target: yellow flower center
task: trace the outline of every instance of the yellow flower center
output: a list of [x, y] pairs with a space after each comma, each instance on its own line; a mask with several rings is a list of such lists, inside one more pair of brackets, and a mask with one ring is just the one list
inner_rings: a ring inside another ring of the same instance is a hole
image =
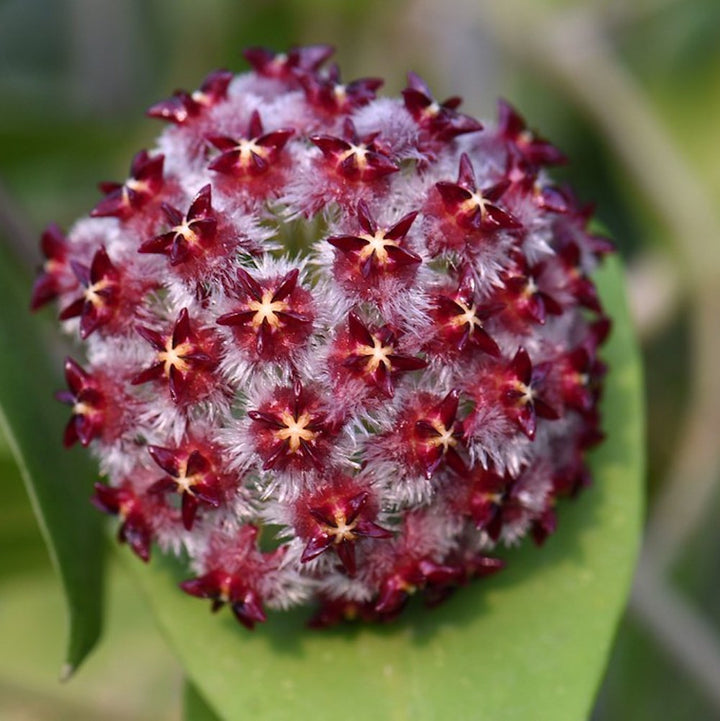
[[256, 313], [251, 321], [252, 327], [259, 328], [265, 320], [272, 328], [278, 328], [282, 326], [282, 322], [277, 313], [287, 310], [287, 303], [281, 300], [273, 301], [272, 298], [275, 293], [271, 290], [265, 290], [260, 301], [252, 300], [248, 303], [248, 307]]
[[304, 412], [297, 418], [287, 410], [281, 414], [280, 420], [286, 427], [275, 431], [275, 436], [282, 441], [288, 441], [289, 449], [291, 454], [295, 453], [300, 449], [302, 441], [311, 442], [317, 437], [317, 433], [307, 428], [311, 421], [310, 413]]
[[177, 346], [173, 346], [171, 336], [166, 343], [166, 350], [158, 352], [158, 360], [164, 364], [164, 373], [169, 376], [171, 368], [175, 367], [178, 371], [185, 372], [189, 369], [189, 365], [184, 356], [192, 351], [191, 343], [185, 342]]
[[360, 261], [364, 261], [374, 253], [377, 260], [380, 265], [386, 265], [389, 260], [388, 247], [398, 247], [399, 244], [394, 240], [386, 238], [382, 229], [378, 229], [373, 236], [367, 234], [363, 234], [358, 237], [368, 242], [360, 251], [359, 255]]
[[394, 348], [389, 345], [383, 345], [382, 341], [377, 337], [373, 335], [373, 346], [363, 345], [357, 349], [357, 353], [368, 358], [365, 370], [369, 373], [374, 373], [382, 363], [388, 372], [392, 370], [392, 365], [389, 356], [393, 354]]
[[448, 429], [441, 420], [437, 419], [430, 424], [437, 433], [438, 435], [429, 439], [428, 442], [431, 447], [442, 447], [443, 453], [446, 453], [449, 449], [457, 445], [457, 440], [453, 435], [452, 427]]

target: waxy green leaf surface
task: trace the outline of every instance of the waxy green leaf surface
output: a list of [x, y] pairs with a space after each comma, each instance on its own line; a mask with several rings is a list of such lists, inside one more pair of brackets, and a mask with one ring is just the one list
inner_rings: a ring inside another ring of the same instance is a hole
[[183, 706], [182, 710], [183, 716], [183, 721], [218, 721], [218, 718], [214, 711], [210, 708], [204, 699], [190, 682], [186, 681], [183, 690]]
[[211, 615], [208, 604], [180, 593], [175, 584], [186, 577], [173, 563], [156, 558], [148, 568], [121, 550], [192, 683], [220, 718], [229, 721], [244, 718], [272, 721], [306, 719], [335, 721], [346, 717], [400, 721], [475, 719], [494, 721], [578, 721], [587, 717], [603, 673], [617, 623], [626, 600], [639, 543], [644, 468], [642, 386], [639, 358], [628, 317], [619, 262], [611, 258], [596, 276], [605, 305], [615, 325], [602, 355], [610, 367], [603, 405], [607, 442], [591, 454], [595, 483], [575, 501], [564, 501], [559, 508], [560, 528], [541, 550], [530, 544], [505, 552], [509, 568], [489, 580], [473, 582], [436, 610], [413, 605], [397, 623], [385, 626], [352, 626], [313, 632], [303, 626], [308, 610], [270, 614], [267, 623], [248, 633], [227, 612]]
[[68, 409], [53, 400], [54, 392], [64, 387], [59, 372], [61, 358], [49, 358], [49, 348], [41, 342], [39, 320], [29, 317], [29, 287], [0, 242], [0, 286], [3, 290], [3, 305], [0, 313], [0, 423], [20, 469], [51, 556], [64, 588], [69, 618], [68, 644], [62, 676], [69, 676], [92, 648], [99, 637], [101, 627], [103, 544], [102, 517], [88, 502], [92, 490], [93, 464], [88, 455], [80, 451], [67, 452], [62, 446], [62, 428], [68, 417]]

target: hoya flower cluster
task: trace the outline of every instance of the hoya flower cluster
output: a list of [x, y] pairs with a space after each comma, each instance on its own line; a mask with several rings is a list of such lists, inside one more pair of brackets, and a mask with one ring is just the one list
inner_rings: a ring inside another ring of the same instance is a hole
[[332, 49], [317, 45], [279, 54], [256, 48], [244, 53], [253, 70], [239, 76], [217, 70], [193, 93], [179, 92], [148, 111], [169, 124], [154, 149], [136, 154], [125, 183], [102, 183], [103, 200], [66, 235], [52, 225], [41, 238], [46, 262], [34, 288], [33, 307], [57, 298], [64, 327], [83, 341], [83, 360], [66, 360], [67, 391], [60, 395], [71, 407], [64, 443], [92, 446], [105, 480], [95, 486], [94, 504], [119, 518], [119, 537], [144, 561], [158, 548], [190, 558], [186, 592], [230, 608], [248, 628], [265, 619], [266, 611], [316, 601], [316, 626], [351, 617], [393, 619], [415, 591], [436, 603], [459, 585], [502, 568], [492, 549], [530, 535], [539, 543], [555, 529], [555, 502], [588, 483], [585, 451], [600, 439], [597, 404], [603, 367], [596, 354], [609, 328], [589, 274], [610, 245], [587, 229], [590, 211], [548, 180], [544, 167], [564, 161], [560, 151], [531, 132], [510, 105], [500, 102], [498, 123], [490, 128], [458, 111], [459, 97], [438, 102], [414, 73], [400, 99], [375, 96], [382, 81], [370, 77], [343, 84], [336, 66], [323, 67]]

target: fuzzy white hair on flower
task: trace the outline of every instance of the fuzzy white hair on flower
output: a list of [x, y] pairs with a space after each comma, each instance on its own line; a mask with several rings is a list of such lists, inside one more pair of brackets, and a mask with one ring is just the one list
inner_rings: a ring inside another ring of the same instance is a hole
[[94, 505], [119, 518], [118, 537], [146, 562], [154, 551], [187, 556], [191, 578], [181, 585], [185, 592], [229, 608], [248, 629], [265, 620], [265, 611], [315, 602], [314, 627], [354, 617], [369, 621], [393, 619], [416, 592], [434, 604], [465, 583], [503, 568], [492, 549], [531, 537], [539, 544], [556, 529], [555, 504], [590, 483], [585, 452], [602, 439], [598, 404], [605, 367], [597, 355], [610, 328], [589, 273], [613, 246], [588, 228], [590, 213], [567, 189], [554, 186], [547, 168], [565, 160], [555, 146], [531, 131], [510, 104], [500, 100], [498, 123], [486, 125], [459, 111], [460, 98], [437, 101], [423, 79], [411, 72], [401, 98], [378, 97], [379, 78], [341, 82], [337, 66], [324, 66], [333, 49], [319, 44], [278, 54], [258, 47], [245, 51], [252, 70], [240, 75], [215, 70], [194, 93], [179, 91], [147, 112], [169, 123], [153, 150], [138, 152], [123, 183], [101, 183], [104, 198], [66, 234], [53, 224], [41, 237], [46, 262], [33, 288], [32, 308], [57, 300], [65, 332], [81, 340], [85, 361], [65, 361], [68, 390], [58, 395], [71, 408], [63, 442], [91, 447], [105, 480], [95, 486]]

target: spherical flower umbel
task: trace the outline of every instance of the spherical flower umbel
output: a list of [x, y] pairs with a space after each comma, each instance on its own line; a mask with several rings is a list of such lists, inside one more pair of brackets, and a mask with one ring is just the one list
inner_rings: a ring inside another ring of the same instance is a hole
[[43, 235], [44, 266], [33, 291], [33, 309], [57, 299], [63, 328], [83, 340], [82, 360], [66, 360], [67, 390], [59, 395], [71, 408], [64, 444], [90, 446], [103, 471], [92, 502], [119, 519], [119, 538], [146, 562], [158, 549], [191, 559], [183, 591], [229, 608], [245, 627], [265, 620], [266, 611], [315, 601], [315, 627], [350, 617], [373, 620], [393, 619], [416, 592], [435, 604], [459, 586], [502, 568], [496, 549], [530, 536], [540, 544], [555, 530], [557, 499], [573, 495], [590, 481], [585, 452], [602, 438], [597, 407], [605, 368], [597, 354], [610, 328], [589, 274], [611, 245], [587, 229], [591, 211], [549, 180], [545, 167], [565, 160], [559, 150], [531, 131], [512, 107], [501, 101], [498, 123], [485, 125], [459, 111], [459, 97], [440, 102], [414, 73], [400, 99], [376, 96], [382, 81], [371, 77], [343, 84], [336, 67], [324, 68], [332, 49], [316, 45], [278, 54], [259, 48], [245, 51], [252, 70], [239, 76], [216, 70], [195, 93], [179, 92], [148, 111], [169, 124], [155, 148], [137, 153], [125, 183], [101, 183], [104, 198], [66, 234], [53, 225]]

